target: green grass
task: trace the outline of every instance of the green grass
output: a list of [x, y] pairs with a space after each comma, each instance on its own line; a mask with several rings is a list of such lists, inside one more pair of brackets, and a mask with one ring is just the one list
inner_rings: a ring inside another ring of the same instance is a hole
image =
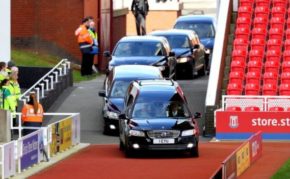
[[272, 179], [289, 179], [290, 177], [290, 159], [288, 159], [288, 160], [277, 172], [273, 177], [272, 175]]
[[[12, 50], [12, 56], [11, 54], [14, 63], [18, 66], [22, 66], [39, 67], [54, 67], [60, 61], [60, 57], [58, 57], [41, 53], [25, 50], [20, 50], [16, 49], [18, 50]], [[73, 69], [73, 79], [75, 83], [83, 81], [95, 79], [94, 78], [99, 75], [98, 74], [94, 74], [94, 75], [88, 77], [86, 76], [84, 77], [80, 75], [80, 71], [76, 69]]]

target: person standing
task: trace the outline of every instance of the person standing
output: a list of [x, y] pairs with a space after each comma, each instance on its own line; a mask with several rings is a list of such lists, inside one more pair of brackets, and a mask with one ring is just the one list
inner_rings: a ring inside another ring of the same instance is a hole
[[98, 36], [96, 30], [95, 22], [92, 20], [91, 20], [89, 25], [89, 29], [88, 30], [93, 40], [92, 50], [91, 53], [93, 56], [93, 61], [91, 61], [91, 63], [93, 71], [97, 73], [99, 71], [96, 68], [95, 64], [93, 64], [94, 60], [94, 57], [97, 53], [98, 55], [99, 50], [98, 43]]
[[[40, 127], [42, 126], [43, 118], [43, 108], [41, 104], [37, 101], [35, 92], [31, 92], [29, 98], [29, 100], [26, 105], [25, 103], [22, 109], [22, 119], [21, 117], [22, 122], [22, 126], [27, 127]], [[24, 129], [23, 131], [23, 135], [26, 135], [38, 129]]]
[[83, 76], [92, 74], [92, 68], [91, 61], [93, 61], [93, 55], [91, 55], [92, 46], [93, 44], [93, 40], [88, 30], [90, 21], [92, 21], [87, 17], [82, 20], [82, 24], [80, 25], [78, 29], [76, 29], [75, 34], [77, 36], [77, 40], [82, 54], [81, 71], [81, 75]]
[[[11, 67], [11, 72], [9, 76], [9, 82], [8, 89], [10, 90], [12, 97], [13, 103], [15, 106], [15, 111], [17, 111], [18, 103], [19, 99], [21, 95], [21, 90], [20, 86], [18, 82], [18, 73], [19, 71], [17, 67], [16, 66], [12, 66], [14, 67]], [[15, 115], [14, 117], [13, 115], [13, 126], [18, 126], [18, 122]]]
[[133, 0], [131, 6], [131, 10], [135, 17], [136, 26], [137, 34], [140, 35], [146, 35], [146, 17], [148, 13], [149, 9], [149, 5], [147, 0]]

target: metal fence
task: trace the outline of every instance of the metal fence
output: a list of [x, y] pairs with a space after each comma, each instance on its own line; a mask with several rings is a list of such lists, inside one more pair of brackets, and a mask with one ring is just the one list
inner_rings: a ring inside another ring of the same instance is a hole
[[[55, 156], [60, 152], [64, 151], [80, 143], [80, 113], [45, 113], [44, 116], [67, 116], [62, 119], [56, 122], [50, 124], [44, 127], [26, 127], [22, 126], [20, 121], [21, 113], [16, 113], [17, 118], [20, 122], [18, 126], [13, 126], [11, 125], [11, 129], [17, 129], [19, 132], [19, 138], [11, 142], [0, 145], [1, 153], [0, 161], [1, 171], [1, 178], [8, 178], [15, 175], [41, 162], [49, 161], [51, 157]], [[23, 129], [34, 129], [37, 130], [25, 136], [22, 136], [21, 133]], [[11, 123], [13, 119], [11, 118]]]
[[253, 107], [251, 106], [259, 107], [260, 111], [268, 111], [270, 108], [275, 107], [280, 107], [284, 108], [284, 111], [286, 111], [290, 109], [290, 96], [257, 96], [235, 95], [225, 95], [223, 96], [222, 97], [222, 111], [225, 111], [227, 107], [231, 107], [234, 106], [239, 107], [243, 110], [247, 107]]

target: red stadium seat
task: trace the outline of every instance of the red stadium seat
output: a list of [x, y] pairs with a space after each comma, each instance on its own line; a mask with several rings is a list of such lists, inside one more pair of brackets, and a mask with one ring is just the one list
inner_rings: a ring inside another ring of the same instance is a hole
[[284, 50], [283, 55], [283, 61], [290, 61], [290, 50]]
[[236, 83], [228, 83], [227, 90], [227, 95], [241, 95], [242, 93], [243, 88], [242, 90], [242, 84]]
[[261, 78], [261, 73], [255, 71], [253, 72], [248, 72], [246, 75], [246, 83], [253, 83], [260, 84]]
[[237, 106], [228, 106], [230, 107], [226, 107], [225, 111], [242, 111], [241, 107]]
[[236, 28], [235, 33], [235, 38], [238, 38], [236, 39], [240, 38], [244, 39], [249, 40], [251, 32], [250, 34], [250, 32], [249, 28], [248, 28], [242, 27], [244, 28]]
[[275, 17], [280, 17], [285, 19], [286, 11], [285, 7], [278, 6], [274, 6], [274, 8], [273, 6], [271, 12], [272, 18]]
[[255, 0], [240, 0], [239, 2], [239, 6], [249, 6], [253, 7], [254, 1]]
[[270, 107], [268, 111], [277, 112], [283, 112], [284, 110], [284, 108], [283, 107], [275, 106], [274, 107]]
[[248, 40], [239, 38], [240, 39], [235, 39], [234, 42], [234, 49], [237, 49], [246, 50], [247, 52], [248, 48], [248, 42], [249, 44]]
[[247, 58], [247, 52], [246, 50], [234, 49], [232, 53], [232, 61], [237, 60], [238, 60], [246, 62]]
[[267, 32], [266, 28], [253, 28], [252, 31], [252, 39], [266, 39], [267, 33]]
[[267, 43], [267, 50], [275, 49], [281, 51], [282, 47], [282, 40], [280, 39], [269, 39]]
[[280, 84], [279, 89], [279, 95], [283, 96], [288, 95], [286, 96], [290, 96], [290, 84], [282, 84], [284, 83]]
[[260, 111], [260, 108], [256, 106], [249, 106], [245, 107], [244, 111], [249, 112], [256, 112]]
[[280, 64], [276, 61], [266, 61], [264, 67], [265, 73], [268, 72], [279, 73]]
[[269, 7], [270, 5], [270, 0], [257, 0], [255, 1], [256, 3], [257, 8], [259, 6], [265, 6]]
[[245, 62], [244, 61], [234, 60], [236, 61], [232, 61], [231, 64], [231, 71], [239, 72], [244, 73], [245, 69]]
[[273, 7], [277, 7], [278, 6], [283, 7], [287, 7], [288, 1], [289, 0], [272, 0]]
[[267, 95], [276, 96], [277, 94], [277, 85], [275, 84], [269, 83], [265, 83], [267, 84], [263, 84], [262, 91], [262, 95]]
[[290, 72], [290, 61], [283, 61], [282, 66], [282, 70], [283, 74], [285, 72]]
[[266, 43], [265, 38], [255, 38], [251, 40], [251, 50], [257, 49], [263, 51], [265, 50], [265, 45]]
[[254, 18], [253, 27], [256, 28], [263, 28], [267, 29], [268, 23], [268, 18], [262, 17], [256, 17]]
[[283, 39], [283, 29], [279, 28], [270, 28], [269, 33], [269, 39]]
[[258, 6], [257, 8], [256, 6], [254, 13], [256, 18], [257, 17], [263, 17], [268, 19], [269, 17], [269, 11], [270, 13], [269, 7], [265, 6]]
[[273, 28], [280, 28], [284, 29], [285, 19], [286, 18], [278, 17], [272, 17], [270, 21], [270, 27]]
[[274, 84], [278, 84], [278, 73], [276, 72], [265, 72], [263, 76], [263, 84], [271, 84], [269, 83]]
[[290, 107], [286, 107], [288, 108], [285, 110], [289, 112], [290, 111]]
[[253, 61], [254, 60], [263, 62], [264, 56], [264, 51], [257, 49], [252, 49], [254, 50], [250, 50], [249, 55], [249, 61]]
[[251, 26], [251, 19], [248, 17], [238, 17], [236, 23], [236, 27], [239, 28], [245, 27], [246, 28], [250, 28]]
[[240, 6], [238, 9], [238, 17], [245, 17], [252, 18], [252, 8], [253, 10], [252, 6]]
[[247, 65], [248, 72], [254, 72], [261, 73], [262, 69], [262, 63], [261, 61], [253, 60], [251, 61], [249, 61]]
[[243, 84], [244, 78], [244, 73], [243, 73], [239, 71], [232, 71], [234, 72], [230, 72], [229, 77], [229, 83], [234, 83]]
[[281, 58], [281, 52], [280, 48], [279, 50], [275, 50], [271, 49], [273, 50], [267, 50], [266, 55], [266, 61], [276, 61], [280, 62]]
[[280, 77], [281, 83], [282, 84], [290, 84], [290, 72], [282, 72]]
[[[290, 50], [290, 39], [286, 39], [284, 43], [284, 50]], [[289, 17], [289, 19], [290, 19], [290, 18]]]
[[255, 83], [249, 83], [245, 85], [245, 95], [259, 95], [260, 93], [260, 85]]

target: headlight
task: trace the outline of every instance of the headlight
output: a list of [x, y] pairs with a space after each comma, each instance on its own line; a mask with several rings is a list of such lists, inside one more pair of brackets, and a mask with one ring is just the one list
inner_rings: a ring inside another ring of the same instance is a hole
[[145, 133], [142, 131], [134, 130], [130, 130], [129, 132], [129, 136], [134, 136], [141, 137], [145, 137]]
[[210, 49], [206, 49], [205, 52], [206, 54], [210, 54], [211, 50]]
[[182, 136], [191, 136], [196, 134], [196, 130], [195, 129], [192, 129], [188, 130], [182, 131]]
[[108, 69], [109, 69], [110, 72], [112, 70], [114, 66], [110, 65], [109, 65]]
[[108, 117], [108, 118], [113, 119], [118, 119], [118, 113], [107, 111], [106, 113]]
[[177, 61], [179, 63], [184, 63], [188, 62], [189, 59], [186, 57], [181, 57], [183, 58], [178, 58]]

